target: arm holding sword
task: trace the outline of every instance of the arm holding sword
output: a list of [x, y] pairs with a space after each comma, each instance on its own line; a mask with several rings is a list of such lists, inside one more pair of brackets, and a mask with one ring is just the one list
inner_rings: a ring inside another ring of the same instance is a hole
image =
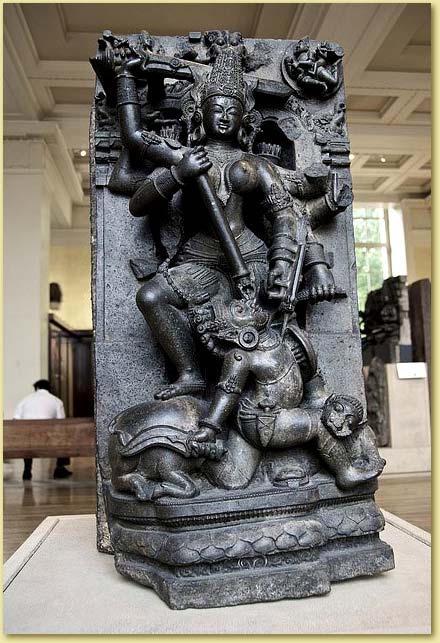
[[[148, 207], [156, 202], [171, 199], [176, 192], [192, 181], [196, 184], [208, 214], [212, 228], [218, 239], [230, 268], [232, 278], [241, 297], [250, 298], [254, 296], [255, 290], [248, 269], [223, 211], [222, 205], [207, 175], [211, 165], [204, 147], [188, 148], [171, 139], [167, 139], [145, 129], [142, 124], [140, 107], [135, 80], [135, 70], [140, 70], [143, 74], [147, 73], [150, 62], [150, 57], [140, 56], [134, 48], [126, 43], [118, 49], [117, 58], [113, 56], [112, 61], [116, 75], [117, 102], [121, 132], [121, 141], [131, 157], [124, 162], [134, 163], [140, 166], [147, 160], [158, 167], [141, 185], [137, 184], [129, 204], [130, 212], [135, 216], [146, 216]], [[159, 58], [162, 65], [167, 62], [166, 57], [151, 56], [152, 59]], [[109, 186], [112, 190], [112, 180]], [[187, 69], [192, 77], [191, 70]]]
[[[274, 262], [268, 278], [268, 298], [281, 300], [279, 311], [284, 314], [282, 336], [298, 302], [307, 301], [312, 304], [322, 301], [329, 301], [336, 297], [345, 297], [346, 293], [335, 287], [334, 279], [322, 244], [318, 242], [311, 231], [308, 208], [304, 207], [299, 200], [293, 198], [291, 208], [295, 213], [295, 222], [284, 212], [276, 215], [274, 221], [274, 240], [270, 252], [270, 256]], [[338, 189], [336, 172], [332, 177], [332, 187], [336, 194]]]

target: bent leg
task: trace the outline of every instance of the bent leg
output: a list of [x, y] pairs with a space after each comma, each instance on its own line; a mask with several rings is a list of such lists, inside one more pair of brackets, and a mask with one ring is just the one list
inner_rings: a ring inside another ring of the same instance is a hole
[[153, 493], [152, 499], [156, 499], [165, 496], [169, 496], [177, 498], [190, 498], [198, 495], [199, 491], [194, 482], [188, 474], [182, 471], [174, 471], [167, 473], [166, 479], [157, 484]]
[[156, 275], [138, 291], [136, 301], [138, 306], [154, 335], [178, 371], [178, 380], [172, 385], [166, 387], [154, 396], [159, 399], [168, 399], [175, 396], [204, 391], [205, 383], [196, 359], [195, 346], [188, 320], [184, 310], [186, 303], [171, 287], [161, 275]]
[[147, 501], [152, 499], [157, 483], [156, 483], [145, 478], [144, 476], [137, 472], [133, 472], [119, 476], [112, 476], [112, 483], [115, 488], [120, 491], [127, 491], [133, 493], [140, 501]]
[[298, 408], [291, 409], [283, 409], [276, 417], [273, 434], [267, 446], [271, 448], [288, 448], [302, 444], [315, 437], [320, 416], [320, 412]]

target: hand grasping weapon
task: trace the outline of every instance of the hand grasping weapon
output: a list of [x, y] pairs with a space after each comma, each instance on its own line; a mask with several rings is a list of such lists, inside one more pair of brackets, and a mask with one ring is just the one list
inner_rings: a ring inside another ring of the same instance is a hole
[[[307, 226], [305, 217], [299, 217], [297, 227], [297, 250], [285, 299], [280, 306], [280, 311], [283, 312], [283, 322], [281, 334], [281, 338], [283, 339], [289, 321], [294, 313], [297, 303], [301, 301], [306, 301], [310, 298], [310, 293], [307, 289], [299, 293], [299, 287], [301, 282], [307, 243]], [[338, 298], [342, 298], [347, 297], [346, 292], [339, 288], [335, 288], [331, 297]], [[332, 187], [335, 193], [337, 190], [337, 175], [335, 172], [332, 177]]]
[[285, 299], [280, 306], [280, 311], [283, 312], [283, 324], [281, 334], [281, 339], [283, 339], [288, 323], [294, 312], [298, 299], [299, 286], [302, 278], [302, 272], [306, 250], [307, 230], [306, 218], [303, 216], [297, 220], [297, 251], [293, 265]]
[[[185, 62], [175, 58], [153, 54], [145, 50], [138, 52], [129, 44], [128, 40], [120, 40], [110, 34], [105, 34], [100, 41], [100, 50], [97, 57], [91, 59], [91, 64], [101, 81], [107, 95], [116, 100], [116, 95], [114, 89], [114, 69], [125, 60], [126, 67], [131, 70], [136, 67], [143, 74], [158, 78], [166, 76], [190, 80], [194, 80], [193, 72]], [[230, 269], [232, 278], [240, 296], [246, 299], [252, 298], [255, 294], [255, 287], [248, 267], [245, 262], [225, 215], [220, 201], [206, 173], [194, 178], [207, 211], [213, 231], [217, 237]], [[179, 144], [172, 146], [173, 150], [168, 149], [171, 143], [156, 136], [160, 144], [150, 146], [147, 151], [146, 158], [150, 152], [152, 161], [157, 165], [168, 167], [178, 163], [189, 149]], [[140, 115], [136, 113], [132, 124], [134, 129], [140, 126]], [[192, 63], [192, 67], [199, 67], [206, 73], [206, 66]]]
[[235, 238], [232, 232], [217, 195], [207, 175], [203, 174], [195, 178], [195, 181], [198, 186], [202, 199], [209, 215], [212, 227], [219, 241], [230, 268], [232, 277], [240, 296], [250, 300], [255, 294], [255, 286], [252, 281], [248, 267], [244, 260]]

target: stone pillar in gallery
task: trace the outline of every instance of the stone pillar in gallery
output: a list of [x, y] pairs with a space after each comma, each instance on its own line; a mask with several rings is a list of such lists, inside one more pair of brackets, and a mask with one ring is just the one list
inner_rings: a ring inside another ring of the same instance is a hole
[[49, 290], [48, 277], [51, 205], [54, 186], [53, 173], [55, 172], [50, 154], [45, 142], [40, 139], [7, 139], [4, 143], [4, 265], [4, 326], [3, 330], [4, 352], [4, 417], [11, 418], [16, 404], [25, 395], [31, 392], [33, 381], [48, 376], [48, 331], [47, 322], [49, 307]]

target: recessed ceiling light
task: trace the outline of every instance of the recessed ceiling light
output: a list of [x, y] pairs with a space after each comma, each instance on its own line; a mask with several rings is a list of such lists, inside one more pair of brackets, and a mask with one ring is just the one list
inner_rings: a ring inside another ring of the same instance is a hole
[[380, 157], [380, 162], [382, 163], [386, 163], [386, 158], [383, 156]]
[[352, 161], [354, 160], [355, 156], [355, 154], [351, 153], [349, 155], [349, 160]]
[[85, 157], [87, 155], [87, 151], [85, 150], [81, 150], [80, 152], [80, 156], [83, 157]]

